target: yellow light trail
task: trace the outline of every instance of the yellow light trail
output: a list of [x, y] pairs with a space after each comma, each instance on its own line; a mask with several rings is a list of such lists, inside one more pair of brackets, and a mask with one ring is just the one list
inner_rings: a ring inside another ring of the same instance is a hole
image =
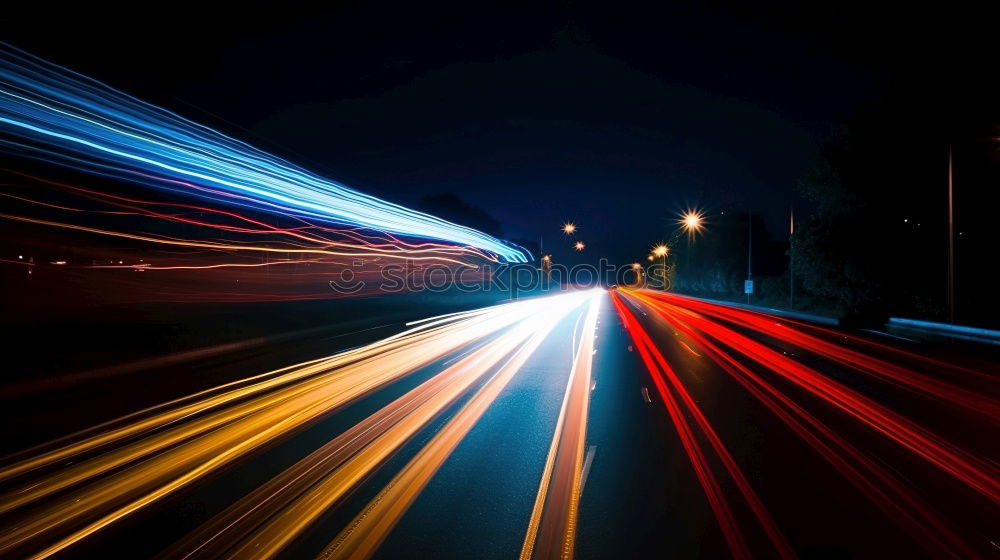
[[450, 262], [461, 266], [475, 268], [475, 266], [457, 259], [443, 256], [428, 256], [419, 254], [430, 252], [441, 252], [435, 249], [414, 249], [402, 254], [395, 254], [391, 251], [378, 250], [360, 251], [335, 251], [327, 249], [313, 248], [275, 247], [174, 239], [127, 233], [79, 225], [1, 213], [0, 218], [27, 223], [67, 229], [89, 233], [166, 245], [229, 251], [253, 251], [267, 253], [284, 253], [317, 254], [335, 256], [368, 257], [388, 257], [397, 256], [413, 261], [441, 261]]
[[[45, 452], [0, 469], [0, 479], [21, 484], [0, 497], [0, 511], [19, 513], [15, 522], [0, 535], [0, 556], [16, 552], [30, 558], [44, 558], [59, 552], [102, 529], [254, 451], [287, 437], [344, 405], [477, 340], [547, 312], [557, 298], [568, 298], [572, 294], [509, 304], [428, 320], [402, 333], [358, 349], [285, 368], [226, 385], [155, 408], [77, 441]], [[392, 444], [374, 446], [367, 465], [353, 469], [359, 472], [379, 462], [378, 455], [391, 452]], [[441, 392], [424, 411], [430, 418], [449, 401]], [[507, 346], [488, 345], [495, 361], [511, 350], [509, 336], [504, 336]], [[415, 416], [394, 432], [398, 441], [402, 430], [416, 430], [420, 425]], [[73, 490], [22, 513], [18, 511], [68, 488]], [[460, 394], [469, 378], [461, 377], [448, 387]], [[97, 452], [96, 456], [59, 468], [62, 463]], [[38, 469], [47, 473], [22, 481]], [[529, 322], [515, 329], [522, 337]], [[42, 544], [46, 547], [31, 554], [25, 552]]]
[[[580, 302], [570, 302], [569, 306], [550, 308], [533, 326], [534, 334], [509, 360], [403, 469], [367, 507], [363, 509], [318, 557], [326, 560], [352, 559], [357, 560], [369, 558], [376, 550], [429, 481], [559, 321]], [[594, 302], [596, 296], [589, 296], [589, 300]]]
[[583, 334], [567, 384], [566, 390], [519, 558], [523, 560], [556, 558], [569, 560], [573, 555], [581, 489], [592, 371], [592, 357], [594, 353], [594, 338], [601, 298], [591, 299], [583, 329]]
[[494, 363], [498, 349], [506, 348], [506, 341], [491, 341], [440, 374], [423, 383], [331, 441], [232, 506], [205, 525], [163, 554], [163, 558], [215, 558], [295, 501], [302, 494], [328, 476], [351, 457], [383, 435], [392, 427], [429, 402], [431, 398], [457, 380], [474, 381], [488, 364]]

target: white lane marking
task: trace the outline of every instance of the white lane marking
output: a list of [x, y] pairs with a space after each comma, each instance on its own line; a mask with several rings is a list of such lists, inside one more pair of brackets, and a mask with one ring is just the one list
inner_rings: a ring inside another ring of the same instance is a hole
[[920, 343], [916, 340], [892, 334], [887, 332], [881, 331], [874, 329], [861, 329], [865, 332], [904, 341], [916, 344]]
[[582, 470], [582, 474], [579, 495], [582, 495], [587, 479], [596, 451], [596, 445], [592, 445], [588, 447]]
[[482, 347], [485, 344], [476, 344], [471, 348], [464, 352], [444, 362], [442, 365], [446, 366], [459, 359], [469, 354], [477, 349]]
[[649, 392], [647, 387], [642, 387], [641, 391], [644, 399], [647, 403], [651, 403], [651, 400]]
[[[576, 322], [573, 328], [572, 334], [571, 351], [571, 360], [575, 363], [579, 349], [577, 345], [577, 333], [580, 329], [580, 324], [582, 320], [586, 313], [580, 313]], [[582, 337], [580, 343], [582, 347], [583, 342]]]

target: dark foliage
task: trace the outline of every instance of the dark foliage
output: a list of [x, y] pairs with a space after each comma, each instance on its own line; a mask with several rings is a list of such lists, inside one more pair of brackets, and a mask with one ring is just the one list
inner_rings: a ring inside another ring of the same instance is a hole
[[888, 314], [947, 319], [947, 173], [949, 145], [954, 150], [957, 321], [987, 323], [996, 306], [984, 279], [990, 276], [987, 256], [996, 238], [989, 214], [997, 201], [998, 159], [993, 110], [971, 98], [947, 114], [928, 104], [934, 101], [909, 89], [892, 91], [882, 102], [861, 112], [825, 147], [820, 161], [801, 182], [800, 192], [814, 206], [811, 215], [800, 223], [792, 244], [794, 271], [804, 289], [836, 306], [846, 315], [870, 320]]
[[455, 194], [447, 193], [442, 193], [423, 197], [420, 202], [419, 207], [421, 211], [441, 218], [448, 221], [475, 229], [498, 238], [503, 238], [503, 230], [499, 222], [483, 209], [468, 204]]

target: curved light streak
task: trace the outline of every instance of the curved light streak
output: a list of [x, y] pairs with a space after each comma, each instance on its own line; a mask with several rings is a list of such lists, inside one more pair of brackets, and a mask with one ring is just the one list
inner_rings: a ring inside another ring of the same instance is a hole
[[[265, 210], [279, 210], [335, 223], [359, 226], [392, 234], [439, 240], [483, 249], [509, 262], [527, 262], [528, 253], [483, 233], [367, 195], [321, 177], [284, 160], [88, 78], [5, 45], [0, 45], [0, 129], [20, 141], [16, 142], [0, 138], [0, 145], [26, 147], [50, 160], [55, 159], [59, 164], [91, 171], [111, 169], [125, 173], [150, 172], [169, 180], [173, 185], [189, 181], [194, 185], [249, 199]], [[190, 189], [187, 194], [199, 195], [198, 189]]]

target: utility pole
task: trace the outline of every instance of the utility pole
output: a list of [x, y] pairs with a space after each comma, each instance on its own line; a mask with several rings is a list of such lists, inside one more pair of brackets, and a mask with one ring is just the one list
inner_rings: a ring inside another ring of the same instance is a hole
[[948, 219], [947, 224], [948, 230], [947, 234], [948, 240], [948, 272], [947, 283], [948, 295], [947, 299], [948, 303], [948, 319], [950, 323], [955, 323], [955, 258], [954, 235], [954, 208], [953, 185], [953, 145], [949, 143], [948, 154], [947, 183], [948, 189]]
[[[748, 273], [747, 280], [752, 282], [752, 209], [748, 213]], [[750, 303], [751, 295], [748, 291], [746, 295], [748, 305]]]
[[793, 251], [792, 242], [793, 244], [794, 228], [794, 209], [793, 205], [790, 209], [790, 224], [789, 247], [789, 275], [790, 285], [789, 283], [790, 293], [789, 308], [794, 308], [794, 284]]
[[665, 291], [667, 290], [667, 271], [665, 261], [666, 263], [666, 252], [664, 252], [661, 257], [662, 290]]

